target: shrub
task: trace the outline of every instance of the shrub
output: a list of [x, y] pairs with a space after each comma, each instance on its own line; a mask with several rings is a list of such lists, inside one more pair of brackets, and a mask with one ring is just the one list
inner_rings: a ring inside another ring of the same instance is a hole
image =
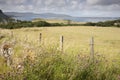
[[51, 24], [47, 22], [43, 21], [38, 21], [40, 22], [36, 22], [35, 21], [34, 26], [40, 27], [47, 26], [51, 26]]
[[95, 23], [89, 22], [88, 22], [84, 25], [87, 26], [95, 26]]
[[119, 27], [120, 25], [115, 25], [115, 23], [120, 24], [120, 20], [119, 19], [117, 20], [108, 21], [100, 22], [95, 22], [97, 23], [89, 22], [84, 25], [87, 26], [96, 26], [109, 27], [114, 26]]

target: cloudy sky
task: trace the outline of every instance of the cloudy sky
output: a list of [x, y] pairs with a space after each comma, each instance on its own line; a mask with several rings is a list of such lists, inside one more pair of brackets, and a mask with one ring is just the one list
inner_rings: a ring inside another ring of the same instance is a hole
[[0, 9], [1, 9], [5, 12], [25, 12], [42, 13], [47, 13], [45, 12], [53, 13], [66, 14], [74, 16], [78, 16], [82, 17], [80, 16], [94, 17], [92, 16], [97, 17], [120, 17], [120, 0], [0, 0]]

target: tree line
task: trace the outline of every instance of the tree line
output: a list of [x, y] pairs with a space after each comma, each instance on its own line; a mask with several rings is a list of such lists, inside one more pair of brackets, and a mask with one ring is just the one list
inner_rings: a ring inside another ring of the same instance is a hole
[[5, 23], [0, 23], [0, 28], [7, 29], [15, 29], [19, 28], [32, 27], [47, 27], [45, 26], [49, 27], [54, 26], [52, 27], [57, 26], [95, 26], [108, 27], [112, 27], [110, 26], [115, 27], [120, 27], [120, 18], [119, 20], [115, 20], [102, 22], [89, 22], [82, 24], [75, 24], [67, 23], [69, 24], [61, 23], [49, 23], [45, 21], [31, 22], [33, 21], [24, 21], [11, 19], [9, 22]]
[[95, 22], [97, 23], [93, 22], [89, 22], [83, 25], [88, 26], [95, 26], [108, 27], [120, 27], [120, 19], [116, 20], [114, 20], [101, 22]]
[[0, 24], [0, 28], [7, 29], [15, 29], [19, 28], [32, 27], [42, 27], [49, 26], [47, 27], [52, 26], [63, 26], [65, 24], [55, 23], [49, 23], [45, 21], [32, 22], [30, 21], [21, 21], [19, 20], [15, 22], [10, 22], [3, 24], [4, 23]]

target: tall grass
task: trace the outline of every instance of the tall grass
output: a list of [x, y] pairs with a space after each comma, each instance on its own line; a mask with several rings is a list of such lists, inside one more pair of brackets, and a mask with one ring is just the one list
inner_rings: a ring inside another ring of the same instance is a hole
[[[25, 29], [17, 30], [13, 30], [15, 31], [15, 35], [14, 36], [16, 40], [15, 43], [16, 41], [14, 48], [14, 54], [12, 55], [13, 61], [13, 65], [9, 67], [5, 65], [4, 60], [4, 58], [0, 56], [0, 80], [120, 80], [120, 54], [116, 54], [120, 51], [118, 50], [119, 46], [119, 37], [114, 37], [116, 36], [114, 35], [119, 36], [119, 30], [117, 31], [116, 28], [110, 28], [105, 29], [97, 28], [83, 28], [74, 27], [76, 28], [70, 27], [69, 30], [65, 27], [66, 28], [54, 28], [57, 30], [53, 30], [53, 28], [47, 28], [46, 28], [45, 32], [44, 29], [42, 32], [44, 33], [43, 38], [45, 39], [42, 39], [43, 41], [42, 45], [38, 44], [37, 40], [38, 36], [34, 36], [40, 33], [38, 32], [42, 30], [37, 29], [31, 30], [33, 29], [29, 29], [23, 30]], [[95, 58], [93, 63], [93, 61], [87, 52], [89, 52], [88, 47], [88, 44], [86, 40], [89, 34], [90, 34], [91, 29], [99, 40], [98, 41], [103, 42], [104, 42], [105, 46], [101, 47], [102, 46], [95, 47]], [[55, 37], [59, 38], [60, 33], [61, 34], [65, 35], [65, 37], [64, 52], [62, 52], [58, 49], [59, 43], [58, 39]], [[0, 40], [0, 45], [4, 40], [10, 42], [14, 40], [8, 36]], [[27, 34], [28, 35], [28, 39], [26, 41], [24, 36]], [[78, 46], [75, 44], [82, 44], [79, 48], [75, 47]], [[107, 33], [103, 36], [102, 37], [103, 32], [101, 31], [103, 31]], [[17, 67], [19, 63], [21, 67]], [[115, 33], [113, 34], [109, 34], [113, 32]], [[5, 33], [9, 31], [8, 29]], [[45, 40], [46, 36], [47, 38], [45, 42]], [[50, 33], [48, 35], [47, 31], [48, 32]], [[85, 41], [82, 42], [82, 40], [85, 40]], [[67, 46], [69, 47], [67, 49], [66, 45]], [[84, 47], [82, 48], [81, 47], [82, 45]], [[82, 50], [78, 50], [81, 48]], [[115, 55], [113, 58], [113, 54]], [[110, 47], [113, 46], [114, 44], [114, 47]], [[116, 31], [118, 32], [114, 32], [114, 31]], [[25, 31], [28, 30], [27, 32]], [[55, 34], [54, 36], [52, 35]], [[102, 36], [100, 37], [97, 36]], [[75, 41], [72, 40], [74, 39]]]
[[48, 48], [50, 49], [41, 49], [41, 50], [37, 52], [37, 57], [36, 55], [35, 60], [32, 60], [30, 56], [27, 56], [24, 60], [22, 64], [22, 66], [25, 68], [20, 69], [14, 68], [10, 68], [12, 69], [7, 72], [9, 73], [1, 74], [2, 79], [5, 80], [119, 80], [120, 76], [120, 70], [119, 61], [111, 62], [110, 62], [102, 55], [95, 55], [95, 59], [93, 63], [93, 60], [92, 62], [90, 56], [82, 55], [83, 54], [78, 54], [74, 56], [72, 56], [67, 53], [62, 53], [55, 48], [54, 49], [50, 47]]

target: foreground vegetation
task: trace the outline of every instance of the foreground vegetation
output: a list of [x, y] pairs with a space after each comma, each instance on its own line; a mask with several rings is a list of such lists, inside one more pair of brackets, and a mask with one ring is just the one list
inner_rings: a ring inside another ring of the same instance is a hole
[[[81, 27], [83, 26], [77, 27], [73, 27], [69, 26], [67, 27], [51, 27], [31, 28], [24, 28], [11, 30], [1, 29], [0, 32], [2, 36], [0, 40], [0, 44], [1, 46], [6, 43], [12, 43], [14, 44], [13, 49], [13, 53], [11, 57], [12, 57], [13, 61], [12, 65], [10, 67], [6, 65], [4, 57], [0, 56], [0, 64], [1, 62], [0, 69], [0, 79], [5, 80], [119, 80], [120, 78], [120, 44], [120, 36], [119, 38], [120, 29], [118, 28], [106, 27]], [[95, 56], [94, 63], [90, 56], [89, 43], [91, 36], [95, 36]], [[63, 35], [65, 39], [64, 42], [64, 53], [59, 50], [59, 35]], [[39, 33], [42, 33], [42, 43], [39, 43]], [[18, 67], [18, 65], [20, 65], [23, 67]], [[11, 32], [13, 32], [13, 35], [11, 35]]]
[[14, 68], [9, 70], [9, 71], [4, 74], [1, 75], [2, 79], [5, 80], [39, 80], [118, 80], [120, 79], [119, 72], [120, 74], [120, 70], [119, 61], [114, 62], [110, 63], [111, 62], [107, 61], [105, 57], [101, 55], [96, 55], [96, 59], [95, 59], [94, 63], [91, 62], [89, 58], [89, 56], [87, 56], [79, 54], [75, 56], [71, 56], [65, 53], [64, 54], [59, 52], [60, 51], [56, 51], [56, 49], [50, 49], [50, 51], [48, 50], [42, 52], [38, 52], [39, 54], [36, 58], [35, 60], [31, 60], [31, 57], [27, 57], [26, 60], [25, 58], [22, 64], [25, 67], [22, 69]]

